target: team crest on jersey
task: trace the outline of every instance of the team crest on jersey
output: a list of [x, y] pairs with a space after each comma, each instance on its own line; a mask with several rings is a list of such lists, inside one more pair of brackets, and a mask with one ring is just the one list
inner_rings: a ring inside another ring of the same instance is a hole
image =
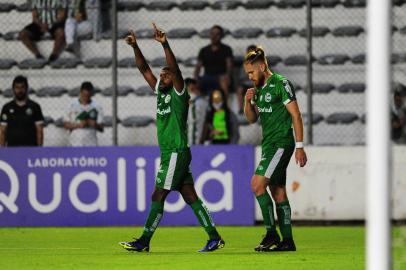
[[272, 97], [270, 93], [266, 93], [265, 97], [265, 101], [267, 102], [271, 102]]
[[14, 109], [10, 109], [9, 111], [12, 115], [14, 113]]
[[32, 109], [30, 108], [29, 107], [26, 111], [26, 114], [29, 116], [31, 116], [33, 113]]
[[169, 95], [168, 94], [165, 98], [165, 103], [169, 103], [171, 99], [171, 96]]

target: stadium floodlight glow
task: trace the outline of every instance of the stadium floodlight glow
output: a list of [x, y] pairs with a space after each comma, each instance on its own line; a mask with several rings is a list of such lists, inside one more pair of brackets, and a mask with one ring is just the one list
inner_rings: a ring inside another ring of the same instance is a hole
[[392, 265], [391, 260], [390, 209], [391, 162], [389, 110], [390, 106], [391, 72], [390, 60], [391, 44], [391, 1], [373, 0], [369, 0], [367, 6], [367, 127], [367, 214], [367, 261], [366, 265], [368, 270], [390, 270]]

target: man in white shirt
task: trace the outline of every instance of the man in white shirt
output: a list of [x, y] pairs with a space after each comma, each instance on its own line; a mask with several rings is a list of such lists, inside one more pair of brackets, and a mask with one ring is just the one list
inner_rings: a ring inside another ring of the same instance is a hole
[[97, 131], [103, 132], [104, 128], [103, 123], [103, 109], [93, 100], [91, 98], [93, 94], [93, 85], [89, 82], [84, 82], [81, 86], [79, 98], [71, 103], [68, 109], [68, 111], [64, 119], [64, 127], [70, 131], [70, 146], [97, 146]]

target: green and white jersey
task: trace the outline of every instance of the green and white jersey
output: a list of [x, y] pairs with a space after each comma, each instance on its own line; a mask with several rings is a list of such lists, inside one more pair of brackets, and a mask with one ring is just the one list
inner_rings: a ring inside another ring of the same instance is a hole
[[262, 148], [266, 150], [273, 145], [284, 146], [294, 144], [294, 139], [292, 125], [292, 118], [285, 106], [290, 102], [296, 100], [295, 92], [291, 82], [281, 75], [274, 72], [271, 77], [267, 80], [265, 85], [260, 89], [256, 89], [255, 100], [259, 113], [263, 136], [262, 143]]
[[[96, 121], [99, 124], [103, 124], [103, 118], [104, 116], [102, 107], [100, 106], [93, 100], [88, 104], [85, 105], [80, 103], [79, 99], [75, 99], [70, 105], [64, 117], [64, 122], [74, 123], [79, 124], [83, 120], [91, 119]], [[92, 127], [83, 128], [75, 129], [70, 132], [70, 136], [69, 141], [71, 146], [98, 146], [97, 135], [97, 130]]]
[[189, 103], [190, 97], [185, 86], [181, 93], [178, 93], [173, 86], [166, 94], [159, 91], [159, 80], [158, 80], [155, 88], [155, 92], [157, 95], [157, 107], [156, 122], [158, 137], [158, 143], [161, 150], [168, 151], [173, 151], [188, 149], [187, 123]]

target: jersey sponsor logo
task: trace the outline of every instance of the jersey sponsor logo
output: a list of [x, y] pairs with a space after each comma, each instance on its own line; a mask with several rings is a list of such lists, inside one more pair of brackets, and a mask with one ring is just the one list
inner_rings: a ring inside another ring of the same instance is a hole
[[162, 109], [162, 110], [158, 108], [157, 110], [157, 114], [162, 115], [170, 114], [171, 112], [171, 108], [169, 107], [165, 109]]
[[270, 105], [269, 108], [264, 108], [258, 107], [258, 111], [261, 113], [272, 113], [272, 108]]
[[165, 98], [165, 103], [169, 103], [171, 99], [171, 96], [169, 95], [168, 94]]
[[26, 113], [29, 117], [30, 116], [34, 113], [33, 112], [31, 108], [27, 108]]
[[270, 101], [271, 103], [272, 97], [270, 93], [266, 93], [265, 97], [265, 101], [269, 103]]

